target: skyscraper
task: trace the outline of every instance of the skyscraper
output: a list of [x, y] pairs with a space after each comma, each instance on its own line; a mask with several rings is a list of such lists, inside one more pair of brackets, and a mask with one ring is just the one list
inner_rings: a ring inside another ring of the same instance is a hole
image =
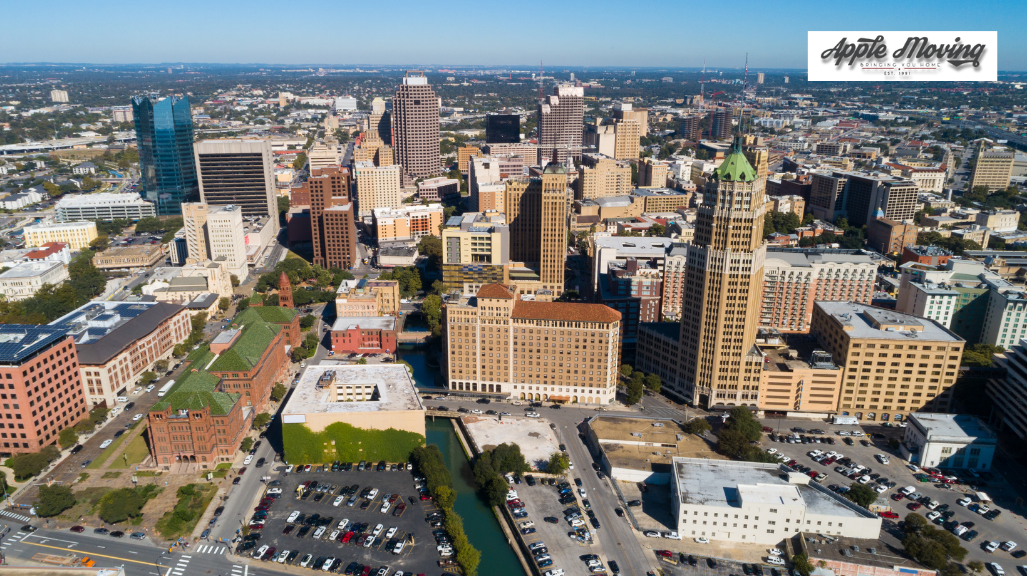
[[392, 145], [391, 122], [391, 117], [387, 110], [385, 101], [380, 96], [373, 99], [371, 106], [371, 112], [368, 119], [368, 126], [365, 136], [365, 142], [380, 142], [388, 146]]
[[403, 173], [409, 177], [429, 177], [442, 174], [439, 143], [439, 100], [421, 71], [409, 71], [403, 79], [402, 85], [398, 87], [393, 103], [392, 121], [396, 161], [402, 168]]
[[714, 140], [727, 140], [731, 138], [732, 128], [732, 119], [733, 113], [732, 108], [719, 108], [712, 112], [710, 134], [710, 138]]
[[346, 168], [333, 166], [312, 170], [311, 175], [300, 188], [294, 190], [294, 194], [298, 191], [301, 195], [308, 194], [310, 201], [310, 216], [314, 263], [327, 268], [336, 267], [347, 269], [353, 266], [359, 258], [356, 247], [355, 208], [350, 195], [350, 171]]
[[[578, 147], [582, 146], [584, 99], [584, 88], [567, 85], [561, 85], [554, 88], [554, 94], [545, 97], [538, 105], [537, 121], [539, 147], [545, 150], [564, 147]], [[543, 156], [555, 157], [551, 152], [543, 152]]]
[[698, 142], [701, 137], [700, 129], [701, 121], [701, 117], [694, 115], [684, 116], [679, 124], [679, 133], [680, 137], [693, 142]]
[[278, 229], [278, 216], [277, 197], [275, 189], [274, 160], [269, 140], [252, 140], [223, 139], [198, 141], [195, 146], [195, 154], [201, 202], [214, 206], [236, 205], [241, 208], [243, 216], [271, 216], [270, 224], [276, 234]]
[[199, 190], [193, 148], [193, 131], [189, 102], [187, 97], [172, 96], [155, 102], [146, 96], [136, 96], [132, 102], [143, 190], [146, 199], [154, 203], [159, 216], [181, 214], [181, 203], [198, 200]]
[[986, 149], [984, 139], [977, 142], [975, 157], [976, 161], [969, 180], [968, 187], [970, 191], [979, 186], [986, 186], [991, 191], [1004, 189], [1009, 186], [1015, 155], [1012, 151], [1003, 149], [991, 150]]
[[564, 273], [567, 237], [567, 171], [562, 165], [550, 164], [540, 177], [508, 181], [505, 196], [507, 221], [509, 225], [511, 242], [510, 260], [526, 263], [529, 267], [537, 267], [542, 289], [551, 290], [556, 297], [562, 294], [564, 286]]
[[516, 114], [488, 114], [486, 117], [486, 143], [520, 143], [520, 115]]
[[758, 322], [766, 247], [763, 238], [764, 203], [764, 182], [745, 158], [740, 137], [735, 140], [730, 153], [706, 184], [703, 200], [698, 212], [694, 240], [688, 251], [680, 331], [679, 370], [684, 389], [680, 392], [700, 406], [756, 404], [763, 358], [754, 347]]

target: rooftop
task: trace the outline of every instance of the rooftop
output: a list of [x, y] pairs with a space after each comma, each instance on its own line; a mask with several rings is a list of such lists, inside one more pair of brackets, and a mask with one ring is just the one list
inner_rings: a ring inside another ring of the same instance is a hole
[[48, 273], [57, 268], [66, 266], [60, 261], [39, 261], [37, 262], [26, 262], [19, 264], [0, 274], [0, 278], [4, 279], [25, 278], [29, 278], [43, 275]]
[[995, 433], [977, 417], [965, 414], [927, 413], [918, 412], [909, 414], [907, 423], [915, 428], [927, 439], [933, 441], [963, 443], [979, 442], [983, 440], [993, 444], [997, 442]]
[[55, 204], [55, 209], [67, 208], [109, 206], [120, 206], [137, 204], [140, 205], [152, 204], [144, 199], [137, 193], [94, 193], [92, 194], [75, 194], [62, 196]]
[[186, 410], [201, 410], [209, 406], [212, 415], [222, 416], [227, 415], [242, 395], [235, 393], [226, 393], [217, 390], [221, 380], [219, 377], [204, 370], [216, 356], [210, 352], [209, 347], [204, 347], [190, 355], [191, 361], [184, 374], [167, 394], [150, 409], [151, 412], [163, 411], [170, 407], [173, 411]]
[[901, 337], [911, 340], [915, 339], [923, 341], [963, 342], [962, 338], [930, 319], [920, 318], [890, 310], [857, 303], [816, 301], [815, 306], [822, 310], [841, 326], [850, 339], [869, 339], [896, 340]]
[[[396, 411], [407, 410], [424, 410], [410, 374], [405, 365], [400, 364], [356, 365], [345, 365], [330, 361], [307, 366], [282, 412], [284, 423], [304, 422], [307, 414]], [[350, 386], [355, 385], [373, 385], [376, 389], [375, 399], [363, 401], [330, 401], [335, 391], [331, 387]]]
[[[669, 466], [672, 457], [688, 457], [721, 459], [726, 458], [714, 451], [712, 445], [697, 436], [685, 433], [680, 424], [672, 420], [666, 419], [597, 416], [590, 420], [589, 425], [594, 432], [604, 452], [614, 467], [633, 469], [651, 468], [653, 464]], [[653, 445], [661, 447], [655, 455]], [[654, 422], [663, 426], [653, 426]]]
[[621, 319], [621, 314], [605, 305], [598, 304], [526, 301], [520, 300], [515, 303], [511, 318], [553, 320], [575, 322], [586, 322], [607, 323], [616, 322]]
[[385, 330], [396, 330], [396, 316], [364, 316], [362, 317], [339, 317], [331, 327], [331, 331], [338, 331], [354, 329]]
[[43, 325], [0, 324], [0, 363], [17, 365], [33, 354], [66, 337], [67, 331], [63, 326]]
[[236, 316], [231, 325], [233, 329], [240, 329], [240, 334], [231, 347], [216, 358], [213, 363], [206, 367], [209, 371], [248, 371], [257, 366], [262, 355], [267, 351], [275, 337], [282, 328], [276, 324], [265, 321], [254, 309], [258, 307], [251, 307]]
[[84, 365], [97, 365], [104, 364], [112, 358], [140, 339], [151, 333], [163, 323], [183, 310], [183, 306], [168, 303], [148, 302], [93, 301], [50, 323], [51, 326], [59, 326], [74, 337], [80, 363]]
[[951, 252], [940, 247], [931, 245], [925, 246], [916, 245], [916, 246], [907, 247], [906, 249], [915, 254], [922, 256], [952, 256]]

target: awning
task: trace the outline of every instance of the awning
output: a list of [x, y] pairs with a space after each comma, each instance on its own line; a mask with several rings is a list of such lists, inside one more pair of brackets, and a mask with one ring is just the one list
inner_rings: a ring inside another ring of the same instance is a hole
[[550, 401], [570, 401], [571, 397], [567, 395], [550, 395], [549, 398]]

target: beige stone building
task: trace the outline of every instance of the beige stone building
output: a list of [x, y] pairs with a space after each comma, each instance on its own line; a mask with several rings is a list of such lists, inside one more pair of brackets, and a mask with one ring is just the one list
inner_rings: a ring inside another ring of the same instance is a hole
[[843, 370], [833, 362], [830, 354], [817, 348], [806, 338], [797, 338], [790, 342], [773, 343], [767, 340], [759, 341], [757, 345], [765, 357], [764, 368], [760, 384], [758, 408], [765, 412], [830, 414], [836, 412], [841, 388]]
[[144, 244], [143, 245], [109, 248], [93, 257], [93, 265], [100, 269], [107, 269], [151, 267], [164, 259], [164, 253], [161, 244]]
[[767, 197], [772, 205], [771, 207], [773, 211], [783, 213], [791, 213], [795, 214], [801, 219], [805, 213], [805, 201], [801, 196], [795, 195], [790, 195], [786, 196], [779, 196]]
[[464, 297], [443, 307], [443, 344], [442, 371], [449, 389], [493, 394], [502, 397], [569, 403], [607, 404], [615, 398], [619, 364], [618, 344], [621, 316], [619, 312], [601, 304], [542, 302], [516, 297], [516, 288], [498, 284], [483, 286], [474, 298]]
[[67, 244], [72, 251], [78, 251], [89, 247], [90, 243], [98, 237], [96, 222], [82, 221], [80, 222], [70, 222], [55, 224], [41, 224], [24, 227], [24, 236], [25, 246], [29, 248], [41, 246], [50, 242], [62, 242]]
[[10, 301], [23, 300], [31, 297], [45, 284], [57, 286], [69, 278], [68, 267], [63, 261], [41, 261], [39, 262], [24, 262], [0, 273], [0, 297]]
[[371, 161], [359, 161], [354, 163], [354, 169], [356, 184], [356, 192], [357, 204], [360, 215], [369, 215], [379, 208], [398, 208], [402, 206], [402, 201], [400, 196], [401, 176], [401, 167], [397, 165], [389, 165], [377, 166]]
[[458, 168], [462, 174], [466, 175], [468, 172], [468, 163], [470, 159], [475, 156], [479, 156], [482, 154], [480, 148], [476, 146], [466, 145], [457, 149], [458, 164]]
[[989, 211], [981, 211], [975, 215], [975, 223], [979, 226], [983, 226], [988, 228], [995, 232], [1012, 232], [1017, 230], [1019, 222], [1020, 213], [1014, 210], [991, 210]]
[[441, 204], [431, 204], [427, 205], [410, 205], [399, 208], [376, 208], [373, 212], [373, 226], [378, 243], [398, 241], [416, 241], [427, 235], [439, 235], [444, 211]]
[[371, 111], [368, 117], [368, 123], [365, 135], [364, 142], [369, 143], [376, 142], [385, 145], [391, 145], [391, 125], [390, 116], [387, 111], [385, 102], [381, 97], [377, 97], [372, 100], [371, 107]]
[[567, 241], [567, 172], [561, 165], [550, 165], [546, 167], [542, 176], [508, 181], [505, 197], [506, 206], [505, 210], [511, 238], [510, 259], [537, 269], [542, 289], [550, 291], [555, 298], [561, 295], [564, 289], [564, 275]]
[[229, 274], [235, 274], [243, 283], [248, 276], [249, 270], [247, 256], [246, 232], [242, 210], [239, 206], [212, 206], [205, 203], [182, 203], [185, 235], [188, 253], [186, 262], [193, 264], [207, 260], [222, 261]]
[[986, 144], [984, 140], [980, 140], [976, 147], [975, 164], [968, 182], [968, 191], [980, 186], [986, 186], [989, 191], [1002, 190], [1009, 186], [1016, 153], [1003, 149], [986, 149]]
[[611, 157], [598, 154], [583, 154], [582, 159], [582, 168], [579, 174], [575, 190], [575, 200], [591, 199], [629, 194], [634, 187], [631, 181], [631, 167], [629, 163], [618, 161]]
[[667, 163], [649, 158], [644, 158], [638, 164], [638, 188], [665, 188], [667, 183], [668, 167]]
[[639, 108], [635, 107], [630, 103], [621, 103], [614, 106], [613, 111], [613, 117], [620, 121], [631, 120], [637, 123], [640, 129], [639, 135], [644, 136], [648, 135], [649, 110], [646, 108]]
[[359, 280], [344, 280], [337, 291], [335, 302], [337, 317], [397, 316], [400, 309], [400, 294], [398, 281], [392, 280], [379, 280], [361, 279]]
[[951, 389], [956, 379], [965, 341], [935, 321], [867, 305], [844, 302], [816, 302], [810, 333], [843, 371], [843, 382], [838, 408], [840, 413], [871, 421], [903, 420], [909, 413], [925, 409], [932, 412], [950, 412], [953, 395]]
[[323, 168], [331, 166], [341, 166], [342, 156], [336, 144], [327, 145], [322, 143], [316, 143], [307, 152], [309, 167], [311, 171], [316, 168]]

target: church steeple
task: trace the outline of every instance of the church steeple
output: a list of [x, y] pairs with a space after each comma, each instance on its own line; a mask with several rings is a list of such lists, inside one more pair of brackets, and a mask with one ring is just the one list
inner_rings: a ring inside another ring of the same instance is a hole
[[287, 274], [283, 271], [280, 276], [279, 281], [279, 289], [278, 293], [279, 303], [280, 307], [294, 308], [292, 289], [291, 283]]

